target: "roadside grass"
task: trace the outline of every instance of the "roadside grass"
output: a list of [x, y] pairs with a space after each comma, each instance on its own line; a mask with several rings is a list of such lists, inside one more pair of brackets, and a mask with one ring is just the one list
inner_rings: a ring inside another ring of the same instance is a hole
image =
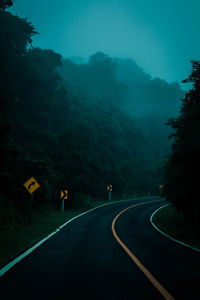
[[187, 221], [182, 213], [176, 211], [173, 206], [169, 205], [171, 206], [166, 206], [162, 208], [154, 215], [153, 219], [153, 223], [162, 231], [172, 237], [184, 243], [196, 248], [200, 250], [200, 228], [197, 228], [192, 225]]
[[82, 209], [83, 210], [72, 210], [63, 212], [53, 212], [42, 214], [35, 213], [33, 216], [33, 220], [32, 225], [12, 224], [1, 226], [0, 233], [0, 268], [7, 264], [13, 259], [19, 255], [24, 252], [39, 241], [48, 235], [53, 232], [60, 226], [70, 219], [86, 210]]
[[[0, 226], [0, 268], [1, 268], [15, 258], [24, 252], [38, 242], [53, 232], [63, 224], [72, 218], [92, 208], [105, 204], [109, 203], [108, 201], [98, 200], [87, 204], [85, 208], [70, 210], [65, 209], [65, 212], [57, 211], [42, 213], [33, 213], [32, 220], [32, 224], [28, 226], [23, 224], [14, 223]], [[122, 199], [113, 199], [113, 201], [119, 201]]]
[[[1, 268], [41, 240], [53, 232], [66, 222], [72, 218], [88, 210], [104, 204], [109, 204], [108, 199], [107, 201], [99, 199], [98, 201], [91, 201], [86, 204], [86, 207], [80, 209], [68, 210], [66, 208], [65, 212], [57, 211], [48, 212], [44, 213], [33, 213], [32, 220], [32, 225], [26, 225], [15, 223], [0, 226], [0, 268]], [[128, 199], [112, 199], [111, 203], [119, 201], [130, 200]]]

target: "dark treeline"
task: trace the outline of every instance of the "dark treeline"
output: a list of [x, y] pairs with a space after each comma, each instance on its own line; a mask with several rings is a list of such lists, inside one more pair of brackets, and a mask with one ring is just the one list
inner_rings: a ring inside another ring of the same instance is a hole
[[192, 71], [189, 77], [182, 82], [190, 82], [193, 84], [193, 88], [186, 94], [182, 102], [182, 106], [178, 117], [169, 120], [169, 124], [174, 130], [173, 136], [174, 140], [172, 151], [167, 165], [166, 174], [166, 185], [164, 193], [166, 196], [178, 210], [183, 212], [188, 219], [200, 224], [200, 219], [199, 182], [200, 160], [200, 61], [192, 61]]
[[[3, 222], [18, 218], [19, 222], [24, 222], [29, 205], [27, 200], [29, 196], [22, 184], [29, 178], [34, 176], [41, 186], [34, 196], [34, 208], [39, 210], [43, 207], [56, 208], [60, 206], [60, 189], [69, 189], [69, 199], [66, 204], [70, 207], [77, 207], [86, 206], [91, 199], [106, 199], [106, 184], [113, 184], [113, 196], [120, 198], [132, 196], [136, 192], [158, 194], [158, 186], [163, 180], [163, 167], [168, 149], [168, 145], [163, 143], [166, 139], [166, 130], [163, 125], [166, 121], [165, 111], [160, 111], [159, 107], [167, 105], [170, 96], [177, 103], [182, 92], [177, 84], [171, 85], [159, 79], [153, 80], [131, 61], [112, 59], [103, 53], [99, 52], [91, 56], [87, 63], [78, 64], [68, 59], [62, 59], [61, 55], [51, 50], [44, 50], [32, 47], [32, 37], [37, 33], [33, 25], [27, 21], [11, 14], [4, 9], [8, 7], [5, 0], [0, 12], [0, 137], [0, 205]], [[144, 108], [148, 101], [149, 113]], [[131, 73], [125, 78], [125, 70]], [[161, 96], [164, 88], [166, 97]], [[169, 112], [175, 114], [175, 110]]]

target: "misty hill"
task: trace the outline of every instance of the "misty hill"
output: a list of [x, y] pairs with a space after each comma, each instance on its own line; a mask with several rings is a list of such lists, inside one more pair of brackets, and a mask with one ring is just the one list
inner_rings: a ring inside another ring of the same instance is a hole
[[[130, 59], [115, 58], [110, 62], [110, 66], [113, 66], [113, 70], [109, 69], [107, 74], [102, 73], [104, 77], [100, 80], [101, 76], [99, 73], [99, 80], [95, 78], [95, 89], [94, 86], [94, 77], [89, 79], [89, 63], [83, 63], [83, 59], [76, 59], [73, 58], [69, 59], [64, 59], [61, 73], [68, 86], [72, 85], [74, 87], [91, 94], [93, 98], [97, 98], [102, 97], [102, 93], [99, 93], [99, 89], [100, 87], [102, 92], [103, 85], [106, 90], [111, 89], [109, 95], [110, 99], [115, 97], [115, 101], [120, 98], [118, 106], [131, 116], [139, 120], [152, 115], [158, 115], [163, 117], [164, 124], [171, 116], [176, 116], [180, 108], [181, 100], [184, 96], [185, 92], [182, 90], [177, 82], [169, 83], [159, 78], [153, 78], [139, 67], [134, 60]], [[105, 79], [109, 77], [109, 72], [113, 72], [112, 76], [116, 76], [116, 81], [118, 81], [118, 86], [113, 83], [111, 78], [108, 80]], [[96, 77], [99, 72], [99, 69], [92, 69]], [[93, 86], [89, 85], [91, 81], [93, 81]], [[118, 87], [121, 82], [121, 88]]]
[[150, 75], [144, 72], [133, 60], [129, 59], [121, 59], [117, 58], [115, 61], [117, 65], [116, 71], [117, 77], [119, 81], [125, 83], [127, 87], [127, 91], [123, 99], [123, 108], [131, 115], [137, 118], [142, 118], [151, 115], [163, 115], [165, 119], [172, 116], [177, 114], [179, 110], [181, 102], [180, 99], [184, 97], [184, 91], [182, 91], [178, 83], [176, 82], [170, 84], [167, 82], [159, 78], [154, 78], [152, 79]]
[[[116, 58], [112, 59], [102, 53], [98, 53], [91, 57], [88, 63], [84, 63], [78, 64], [71, 60], [67, 59], [63, 59], [63, 65], [60, 71], [68, 90], [75, 91], [87, 95], [86, 100], [81, 104], [89, 105], [96, 105], [103, 102], [105, 108], [107, 106], [111, 113], [114, 109], [130, 117], [140, 129], [141, 134], [145, 136], [152, 149], [151, 153], [154, 153], [154, 158], [163, 159], [167, 154], [172, 143], [167, 139], [171, 132], [171, 128], [166, 125], [168, 119], [177, 115], [184, 93], [177, 82], [169, 83], [159, 78], [152, 79], [150, 75], [144, 72], [133, 60]], [[104, 60], [106, 57], [106, 63]]]
[[152, 151], [156, 157], [161, 158], [167, 155], [170, 150], [172, 140], [168, 140], [168, 136], [171, 135], [172, 131], [170, 127], [165, 125], [170, 117], [176, 117], [180, 109], [181, 101], [184, 97], [185, 93], [180, 87], [177, 82], [169, 83], [159, 78], [151, 78], [151, 76], [143, 71], [132, 59], [122, 59], [116, 58], [115, 61], [117, 65], [116, 74], [119, 81], [124, 83], [127, 87], [126, 92], [122, 95], [121, 108], [127, 114], [136, 121], [145, 136], [151, 143]]
[[[26, 222], [32, 204], [35, 210], [42, 207], [55, 208], [60, 207], [60, 189], [69, 189], [69, 198], [66, 204], [70, 207], [80, 207], [95, 199], [106, 199], [107, 195], [106, 188], [107, 184], [113, 184], [113, 196], [119, 198], [133, 196], [135, 192], [146, 193], [158, 193], [158, 185], [163, 181], [163, 166], [167, 149], [160, 126], [152, 127], [152, 120], [159, 124], [163, 123], [157, 118], [152, 118], [152, 114], [143, 114], [140, 123], [138, 116], [142, 116], [136, 104], [142, 101], [144, 106], [147, 100], [149, 104], [149, 111], [155, 111], [155, 101], [162, 103], [169, 101], [173, 90], [166, 82], [152, 80], [139, 68], [129, 67], [136, 76], [127, 76], [133, 80], [128, 82], [120, 76], [119, 62], [100, 52], [91, 55], [88, 62], [77, 64], [68, 59], [62, 59], [61, 55], [53, 51], [30, 47], [32, 38], [36, 33], [34, 26], [25, 20], [4, 11], [1, 13], [0, 20], [2, 29], [1, 34], [0, 54], [2, 61], [0, 72], [1, 85], [0, 90], [1, 111], [0, 120], [0, 155], [2, 162], [0, 166], [0, 207], [2, 212], [0, 216], [5, 222], [12, 219], [18, 222]], [[34, 196], [34, 204], [27, 201], [28, 196], [23, 184], [26, 180], [33, 176], [39, 182], [40, 188]], [[166, 119], [165, 111], [160, 110], [161, 118]], [[152, 130], [151, 134], [147, 134], [143, 127]], [[149, 117], [151, 123], [145, 126]], [[163, 96], [168, 90], [168, 97]], [[155, 143], [155, 136], [159, 137]]]

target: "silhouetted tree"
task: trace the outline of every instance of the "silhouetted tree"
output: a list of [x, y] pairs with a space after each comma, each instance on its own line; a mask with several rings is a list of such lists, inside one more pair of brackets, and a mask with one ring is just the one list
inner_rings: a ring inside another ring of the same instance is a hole
[[183, 100], [181, 110], [178, 118], [169, 120], [169, 123], [175, 131], [173, 135], [175, 139], [173, 144], [172, 153], [170, 157], [166, 171], [166, 180], [165, 195], [173, 204], [173, 205], [191, 219], [199, 221], [200, 208], [199, 191], [199, 181], [200, 159], [200, 144], [199, 140], [200, 134], [200, 61], [192, 61], [192, 71], [189, 77], [183, 82], [189, 82], [193, 83], [193, 87], [185, 96]]
[[0, 10], [4, 10], [7, 9], [7, 8], [12, 6], [13, 4], [13, 0], [0, 0]]

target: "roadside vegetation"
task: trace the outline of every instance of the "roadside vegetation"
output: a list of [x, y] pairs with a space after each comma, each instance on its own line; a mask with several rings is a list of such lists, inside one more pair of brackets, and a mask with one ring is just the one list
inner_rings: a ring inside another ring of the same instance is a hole
[[173, 133], [172, 135], [173, 139], [172, 152], [167, 163], [166, 174], [166, 182], [164, 190], [164, 194], [173, 205], [177, 211], [182, 212], [187, 220], [189, 220], [194, 227], [200, 228], [200, 209], [199, 186], [200, 155], [200, 61], [192, 61], [192, 70], [190, 76], [182, 82], [188, 82], [192, 83], [192, 87], [188, 93], [187, 92], [182, 102], [181, 110], [178, 117], [170, 119], [169, 123], [173, 129]]
[[6, 224], [1, 227], [0, 236], [0, 254], [1, 252], [0, 261], [0, 268], [2, 267], [21, 254], [35, 244], [48, 235], [53, 232], [68, 220], [79, 214], [85, 210], [69, 210], [71, 211], [66, 211], [62, 213], [57, 211], [52, 211], [44, 213], [34, 212], [32, 224], [28, 226], [17, 223], [10, 224]]
[[166, 206], [161, 209], [154, 215], [153, 219], [153, 223], [162, 231], [172, 237], [186, 244], [196, 248], [200, 250], [200, 230], [199, 228], [192, 225], [190, 220], [187, 220], [182, 212], [178, 212], [174, 207], [170, 205], [171, 206]]
[[[133, 195], [142, 193], [158, 194], [159, 190], [158, 186], [163, 180], [163, 168], [170, 145], [167, 141], [168, 129], [164, 124], [167, 116], [163, 108], [168, 102], [168, 114], [173, 110], [174, 104], [179, 102], [179, 98], [183, 93], [178, 84], [170, 84], [158, 78], [153, 79], [140, 68], [134, 61], [112, 58], [101, 52], [91, 55], [87, 62], [81, 62], [76, 59], [72, 60], [64, 58], [55, 51], [32, 47], [32, 43], [37, 31], [29, 21], [13, 15], [6, 10], [14, 2], [5, 0], [0, 5], [0, 55], [1, 59], [0, 78], [0, 189], [0, 227], [14, 222], [22, 225], [30, 223], [30, 212], [42, 211], [44, 207], [48, 207], [49, 211], [59, 210], [60, 204], [60, 194], [62, 189], [69, 190], [69, 196], [66, 206], [67, 210], [76, 209], [84, 209], [89, 202], [107, 198], [106, 186], [112, 184], [113, 188], [112, 194], [116, 198], [125, 199]], [[34, 193], [32, 202], [29, 194], [23, 185], [31, 177], [35, 178], [40, 185], [39, 189]]]
[[[74, 209], [66, 210], [63, 212], [56, 210], [50, 210], [47, 206], [46, 210], [40, 211], [34, 211], [32, 218], [32, 224], [28, 226], [26, 223], [24, 224], [17, 222], [8, 222], [1, 226], [0, 235], [0, 268], [1, 268], [15, 258], [27, 250], [41, 240], [46, 237], [57, 229], [62, 225], [72, 218], [88, 210], [99, 206], [104, 204], [108, 204], [109, 202], [98, 199], [94, 201], [88, 202], [85, 208], [79, 209]], [[120, 199], [115, 199], [112, 201], [123, 201]], [[142, 197], [145, 195], [139, 195]]]
[[[34, 37], [38, 33], [34, 26], [27, 20], [11, 14], [7, 10], [14, 2], [9, 0], [0, 1], [0, 55], [1, 59], [0, 74], [0, 227], [2, 241], [2, 257], [13, 257], [17, 248], [22, 251], [53, 230], [73, 215], [85, 210], [108, 198], [106, 186], [113, 185], [112, 195], [116, 199], [125, 199], [140, 195], [159, 194], [159, 186], [164, 180], [164, 167], [167, 163], [166, 181], [164, 192], [169, 201], [188, 218], [198, 224], [200, 210], [198, 194], [198, 176], [200, 165], [199, 85], [200, 79], [199, 63], [194, 61], [191, 76], [186, 80], [194, 83], [194, 88], [185, 96], [179, 117], [168, 121], [175, 130], [175, 140], [171, 157], [166, 163], [172, 142], [167, 139], [172, 130], [164, 124], [169, 117], [177, 114], [180, 100], [185, 94], [177, 83], [169, 83], [159, 78], [153, 78], [147, 74], [131, 59], [112, 58], [101, 52], [93, 53], [86, 62], [78, 58], [65, 58], [52, 50], [37, 48], [32, 45]], [[40, 188], [34, 193], [32, 202], [29, 194], [23, 185], [32, 176], [39, 182]], [[61, 215], [58, 211], [61, 205], [60, 193], [62, 189], [70, 191], [65, 207], [68, 212]]]
[[84, 212], [85, 211], [103, 204], [108, 203], [108, 201], [99, 201], [101, 200], [86, 204], [85, 208], [79, 209], [74, 209], [66, 210], [63, 212], [55, 210], [49, 210], [48, 207], [42, 211], [34, 211], [32, 215], [32, 224], [28, 226], [26, 223], [11, 221], [5, 223], [1, 226], [0, 235], [0, 268], [2, 267], [21, 254], [41, 240], [53, 232], [70, 219]]

